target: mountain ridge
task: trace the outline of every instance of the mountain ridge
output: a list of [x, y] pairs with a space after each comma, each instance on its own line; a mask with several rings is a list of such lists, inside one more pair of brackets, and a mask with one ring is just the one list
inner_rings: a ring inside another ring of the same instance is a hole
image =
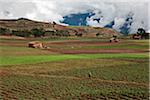
[[54, 22], [50, 23], [52, 22], [47, 22], [37, 21], [25, 18], [20, 18], [18, 19], [0, 19], [0, 28], [6, 28], [10, 30], [28, 30], [30, 31], [35, 28], [42, 28], [46, 31], [67, 31], [72, 35], [74, 35], [78, 33], [82, 33], [85, 37], [86, 35], [89, 36], [96, 36], [97, 33], [100, 33], [102, 35], [106, 35], [111, 36], [115, 34], [115, 35], [119, 35], [121, 34], [113, 29], [109, 28], [94, 27], [88, 26], [66, 26], [58, 24]]

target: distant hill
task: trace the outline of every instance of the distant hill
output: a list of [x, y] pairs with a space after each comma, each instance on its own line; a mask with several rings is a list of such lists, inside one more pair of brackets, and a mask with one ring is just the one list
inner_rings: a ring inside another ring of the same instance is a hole
[[54, 29], [52, 27], [54, 26], [50, 23], [42, 22], [35, 21], [28, 19], [24, 18], [21, 18], [17, 19], [6, 19], [8, 20], [4, 19], [1, 19], [0, 22], [0, 27], [12, 29], [10, 30], [30, 30], [34, 28], [45, 28], [43, 29], [48, 30], [51, 29], [49, 30]]
[[20, 18], [18, 19], [0, 19], [0, 28], [6, 28], [10, 30], [27, 30], [29, 31], [35, 28], [42, 28], [46, 31], [65, 31], [69, 32], [70, 35], [80, 34], [79, 33], [83, 34], [83, 36], [95, 37], [96, 35], [97, 34], [99, 35], [97, 36], [104, 37], [109, 37], [115, 34], [116, 35], [120, 35], [120, 33], [119, 33], [113, 29], [109, 28], [92, 27], [88, 26], [66, 26], [60, 25], [54, 22], [55, 23], [51, 23], [43, 22], [35, 21], [28, 19], [24, 18]]

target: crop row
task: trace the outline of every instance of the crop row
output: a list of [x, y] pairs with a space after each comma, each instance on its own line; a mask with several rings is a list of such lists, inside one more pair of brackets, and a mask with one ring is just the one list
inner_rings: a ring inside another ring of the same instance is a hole
[[86, 98], [84, 99], [91, 98], [95, 99], [100, 98], [116, 98], [141, 99], [147, 99], [148, 97], [148, 91], [147, 87], [139, 86], [127, 85], [123, 84], [109, 83], [110, 84], [103, 82], [95, 81], [88, 79], [84, 80], [68, 79], [64, 79], [50, 78], [28, 76], [20, 75], [21, 76], [11, 75], [13, 76], [8, 76], [2, 77], [3, 82], [2, 83], [0, 86], [2, 90], [1, 95], [2, 98], [5, 99], [11, 99], [16, 98], [21, 99], [34, 99], [53, 98], [60, 98], [64, 99], [79, 98]]

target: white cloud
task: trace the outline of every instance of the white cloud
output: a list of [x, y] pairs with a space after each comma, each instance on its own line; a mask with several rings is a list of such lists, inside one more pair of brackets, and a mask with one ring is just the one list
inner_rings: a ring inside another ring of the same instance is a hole
[[90, 25], [94, 27], [103, 27], [103, 26], [99, 24], [96, 20], [92, 20], [89, 18], [87, 18], [87, 25]]
[[[58, 23], [63, 20], [63, 16], [78, 13], [84, 13], [90, 11], [92, 11], [96, 14], [90, 18], [87, 18], [88, 25], [102, 27], [115, 20], [115, 25], [112, 27], [118, 30], [123, 24], [126, 18], [129, 14], [131, 12], [133, 13], [132, 18], [133, 16], [133, 22], [131, 26], [131, 30], [130, 32], [132, 33], [136, 31], [138, 27], [143, 27], [147, 30], [150, 30], [150, 20], [147, 19], [150, 18], [150, 10], [147, 9], [149, 8], [150, 9], [149, 0], [100, 0], [0, 0], [0, 19], [25, 17], [36, 20], [45, 21], [54, 21]], [[96, 20], [92, 20], [96, 18], [101, 18], [100, 22], [97, 22]]]
[[120, 2], [122, 3], [118, 2], [120, 3], [105, 3], [103, 4], [107, 7], [98, 8], [100, 9], [102, 13], [96, 13], [96, 15], [91, 17], [89, 21], [89, 18], [87, 21], [89, 22], [90, 21], [89, 25], [92, 25], [90, 26], [96, 25], [91, 22], [93, 21], [95, 23], [97, 22], [95, 22], [94, 18], [97, 18], [98, 15], [99, 19], [102, 15], [103, 16], [99, 23], [96, 24], [99, 24], [103, 26], [104, 26], [108, 24], [114, 20], [115, 22], [113, 28], [118, 30], [119, 31], [121, 30], [119, 29], [124, 23], [128, 16], [132, 16], [133, 20], [132, 19], [133, 23], [129, 26], [127, 26], [131, 28], [130, 31], [130, 33], [132, 33], [136, 32], [139, 27], [142, 27], [146, 29], [146, 30], [150, 29], [150, 26], [148, 29], [148, 20], [149, 22], [148, 17], [149, 19], [148, 14], [148, 7], [147, 3], [141, 3], [137, 2], [135, 5], [135, 2], [130, 2], [130, 3], [128, 2], [124, 3]]
[[125, 22], [125, 19], [123, 18], [116, 18], [115, 17], [114, 22], [113, 28], [119, 31], [121, 30], [118, 28], [122, 27]]

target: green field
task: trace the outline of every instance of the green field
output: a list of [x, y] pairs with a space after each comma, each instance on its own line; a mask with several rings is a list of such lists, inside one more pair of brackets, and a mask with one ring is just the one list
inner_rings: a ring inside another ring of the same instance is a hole
[[[65, 42], [69, 40], [66, 38], [64, 38], [60, 40], [54, 39], [43, 39], [42, 41], [48, 45], [53, 51], [38, 49], [30, 48], [27, 47], [28, 42], [33, 40], [18, 40], [4, 39], [0, 40], [0, 99], [4, 99], [13, 100], [13, 99], [20, 100], [49, 100], [53, 99], [60, 100], [84, 100], [91, 99], [89, 100], [106, 99], [106, 100], [113, 99], [148, 99], [149, 97], [148, 89], [149, 81], [149, 51], [149, 40], [121, 40], [121, 42], [110, 45], [105, 39], [100, 40], [99, 38], [85, 38], [69, 39], [70, 42]], [[92, 54], [88, 53], [82, 54], [64, 54], [60, 51], [71, 50], [85, 50], [128, 50], [136, 50], [136, 52], [129, 53], [130, 51], [126, 53], [119, 52], [117, 53], [96, 53]], [[63, 42], [60, 44], [50, 44], [54, 42]], [[80, 42], [72, 42], [75, 40]], [[57, 51], [54, 51], [56, 49], [61, 49]], [[91, 77], [88, 76], [90, 72]], [[98, 44], [104, 42], [104, 44]], [[36, 40], [41, 40], [40, 38]]]

